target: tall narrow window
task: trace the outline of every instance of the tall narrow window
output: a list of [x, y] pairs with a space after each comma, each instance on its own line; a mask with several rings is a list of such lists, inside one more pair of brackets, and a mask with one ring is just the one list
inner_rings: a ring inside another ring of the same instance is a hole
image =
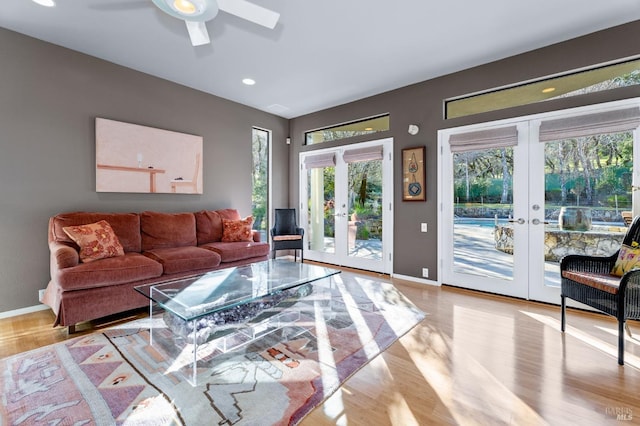
[[252, 214], [254, 218], [253, 229], [258, 230], [261, 235], [261, 241], [267, 241], [267, 230], [269, 229], [268, 218], [269, 173], [269, 148], [271, 137], [270, 131], [253, 127], [252, 132], [252, 156], [253, 160], [252, 175]]

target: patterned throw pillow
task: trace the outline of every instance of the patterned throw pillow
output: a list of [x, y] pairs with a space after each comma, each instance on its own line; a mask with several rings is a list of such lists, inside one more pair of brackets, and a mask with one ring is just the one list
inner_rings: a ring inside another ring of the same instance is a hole
[[635, 242], [630, 246], [623, 244], [619, 252], [617, 259], [611, 272], [611, 275], [622, 276], [627, 272], [633, 269], [640, 268], [640, 246]]
[[234, 220], [222, 219], [223, 225], [223, 232], [222, 241], [225, 242], [241, 242], [239, 241], [249, 242], [253, 241], [252, 231], [253, 217], [249, 216], [244, 219], [238, 220]]
[[80, 248], [79, 256], [81, 261], [85, 263], [104, 258], [120, 256], [124, 255], [124, 249], [108, 222], [103, 220], [92, 224], [64, 227], [63, 230]]

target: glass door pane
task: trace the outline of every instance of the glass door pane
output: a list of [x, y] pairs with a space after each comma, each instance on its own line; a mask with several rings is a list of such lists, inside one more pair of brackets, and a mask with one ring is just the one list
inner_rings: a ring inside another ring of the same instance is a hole
[[544, 258], [544, 286], [532, 290], [531, 299], [558, 303], [560, 282], [559, 261], [566, 254], [582, 254], [600, 256], [609, 256], [619, 248], [626, 230], [622, 216], [623, 211], [632, 211], [633, 151], [633, 134], [629, 132], [572, 138], [544, 143], [544, 237], [543, 253], [537, 255]]
[[348, 226], [348, 256], [379, 261], [382, 259], [382, 231], [383, 227], [382, 212], [383, 183], [382, 176], [382, 161], [378, 160], [348, 163], [348, 213], [349, 217]]
[[308, 196], [307, 207], [307, 216], [308, 220], [307, 227], [307, 237], [308, 250], [326, 253], [335, 253], [335, 220], [336, 216], [335, 203], [335, 167], [321, 167], [310, 169], [306, 171], [307, 191]]
[[513, 199], [513, 147], [505, 148], [457, 153], [453, 155], [454, 186], [453, 257], [453, 271], [459, 273], [509, 280], [513, 280], [513, 259], [514, 251], [513, 236], [514, 218]]

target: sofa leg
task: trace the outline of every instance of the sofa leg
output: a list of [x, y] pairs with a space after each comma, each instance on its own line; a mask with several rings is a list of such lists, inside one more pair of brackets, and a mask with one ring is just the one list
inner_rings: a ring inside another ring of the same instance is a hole
[[272, 250], [272, 259], [275, 259], [276, 257], [276, 250]]
[[566, 317], [566, 297], [563, 295], [561, 295], [561, 331], [563, 332], [565, 331]]
[[619, 320], [618, 323], [618, 364], [620, 365], [624, 365], [624, 335], [625, 321], [623, 320]]
[[73, 325], [69, 325], [68, 328], [68, 334], [71, 335], [76, 333], [76, 328], [75, 324]]

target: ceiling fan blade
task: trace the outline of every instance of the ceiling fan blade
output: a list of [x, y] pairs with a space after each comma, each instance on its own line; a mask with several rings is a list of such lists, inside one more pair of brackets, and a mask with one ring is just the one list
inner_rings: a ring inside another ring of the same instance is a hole
[[205, 22], [185, 21], [190, 38], [193, 46], [198, 46], [210, 43], [210, 39], [208, 33]]
[[244, 0], [218, 0], [218, 7], [221, 10], [270, 29], [274, 28], [279, 20], [280, 14]]

